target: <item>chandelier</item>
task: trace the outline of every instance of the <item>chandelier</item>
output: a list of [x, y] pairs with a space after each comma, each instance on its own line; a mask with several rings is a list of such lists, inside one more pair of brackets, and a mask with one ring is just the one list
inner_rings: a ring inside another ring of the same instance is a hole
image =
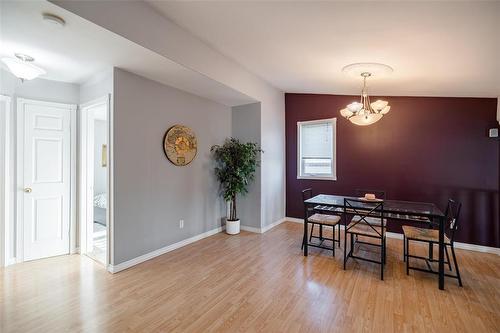
[[[373, 124], [381, 119], [384, 115], [388, 113], [391, 107], [389, 106], [387, 101], [381, 100], [377, 100], [371, 104], [367, 91], [367, 79], [373, 75], [373, 73], [369, 71], [364, 71], [358, 74], [363, 78], [363, 88], [361, 94], [360, 101], [351, 103], [339, 111], [341, 115], [356, 125], [364, 126]], [[345, 67], [344, 69], [351, 67], [359, 70], [360, 65], [368, 65], [372, 66], [377, 65], [383, 65], [381, 64], [354, 64]], [[388, 66], [392, 72], [392, 69], [388, 65]]]
[[41, 75], [46, 74], [45, 70], [32, 64], [34, 62], [34, 58], [28, 55], [24, 54], [16, 53], [15, 56], [17, 58], [1, 58], [2, 62], [7, 66], [11, 73], [23, 81], [27, 80], [31, 80]]

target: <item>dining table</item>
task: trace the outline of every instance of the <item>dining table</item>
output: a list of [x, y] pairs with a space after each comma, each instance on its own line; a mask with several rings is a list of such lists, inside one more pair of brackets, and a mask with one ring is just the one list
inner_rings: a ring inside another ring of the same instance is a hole
[[[438, 261], [438, 286], [440, 290], [444, 290], [444, 279], [445, 275], [444, 262], [444, 257], [445, 245], [444, 241], [445, 215], [435, 204], [431, 203], [395, 200], [389, 200], [383, 199], [383, 218], [393, 221], [407, 221], [425, 223], [431, 223], [439, 226]], [[308, 240], [308, 215], [310, 211], [319, 211], [323, 213], [339, 214], [344, 212], [345, 199], [353, 199], [358, 201], [356, 209], [365, 210], [375, 214], [382, 212], [376, 210], [372, 211], [373, 203], [366, 199], [366, 204], [359, 201], [360, 198], [350, 196], [323, 194], [319, 194], [304, 201], [304, 239]], [[308, 242], [306, 241], [303, 248], [304, 257], [308, 255]]]

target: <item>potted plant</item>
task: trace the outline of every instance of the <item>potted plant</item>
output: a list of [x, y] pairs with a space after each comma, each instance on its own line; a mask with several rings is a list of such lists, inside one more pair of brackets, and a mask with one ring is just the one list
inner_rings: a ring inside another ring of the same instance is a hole
[[228, 216], [226, 222], [226, 232], [229, 234], [238, 234], [240, 231], [240, 221], [237, 215], [236, 202], [236, 198], [237, 194], [246, 194], [248, 191], [248, 186], [254, 178], [255, 169], [260, 163], [258, 156], [262, 151], [258, 144], [250, 142], [246, 143], [242, 143], [238, 140], [234, 138], [228, 138], [222, 146], [215, 145], [210, 148], [216, 162], [215, 173], [218, 180], [221, 186], [221, 194], [228, 204]]

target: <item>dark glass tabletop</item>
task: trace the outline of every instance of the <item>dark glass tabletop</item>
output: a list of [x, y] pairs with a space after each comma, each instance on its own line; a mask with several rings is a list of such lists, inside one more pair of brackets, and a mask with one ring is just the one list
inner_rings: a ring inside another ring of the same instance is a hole
[[[389, 217], [397, 218], [410, 215], [432, 218], [439, 218], [444, 217], [443, 213], [434, 203], [413, 202], [409, 201], [389, 200], [384, 200], [383, 202], [384, 216], [386, 212]], [[320, 194], [304, 201], [306, 204], [315, 205], [321, 205], [337, 207], [343, 207], [345, 198], [359, 201], [360, 198], [345, 196]], [[370, 209], [379, 202], [374, 201], [350, 202], [350, 204], [355, 206], [357, 208], [364, 209]]]

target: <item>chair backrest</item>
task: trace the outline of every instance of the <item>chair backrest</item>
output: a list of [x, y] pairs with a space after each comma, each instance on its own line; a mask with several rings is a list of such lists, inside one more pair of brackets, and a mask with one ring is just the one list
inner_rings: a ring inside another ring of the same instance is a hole
[[454, 242], [455, 234], [456, 229], [457, 231], [458, 225], [459, 217], [462, 204], [452, 199], [449, 199], [448, 202], [445, 214], [446, 218], [445, 225], [446, 230], [449, 235], [448, 235], [452, 243]]
[[[384, 225], [384, 200], [376, 201], [371, 201], [356, 199], [344, 198], [344, 214], [351, 214], [360, 216], [360, 219], [352, 222], [352, 227], [361, 222], [362, 222], [370, 227], [378, 234], [383, 237], [385, 228], [376, 228]], [[380, 223], [374, 224], [373, 219], [380, 219]], [[368, 216], [371, 219], [367, 219]]]
[[375, 194], [376, 198], [385, 200], [386, 198], [386, 192], [382, 190], [364, 189], [356, 189], [355, 191], [355, 195], [358, 197], [363, 197], [368, 193]]
[[312, 197], [312, 190], [311, 188], [307, 188], [307, 189], [302, 190], [302, 201], [304, 201]]

